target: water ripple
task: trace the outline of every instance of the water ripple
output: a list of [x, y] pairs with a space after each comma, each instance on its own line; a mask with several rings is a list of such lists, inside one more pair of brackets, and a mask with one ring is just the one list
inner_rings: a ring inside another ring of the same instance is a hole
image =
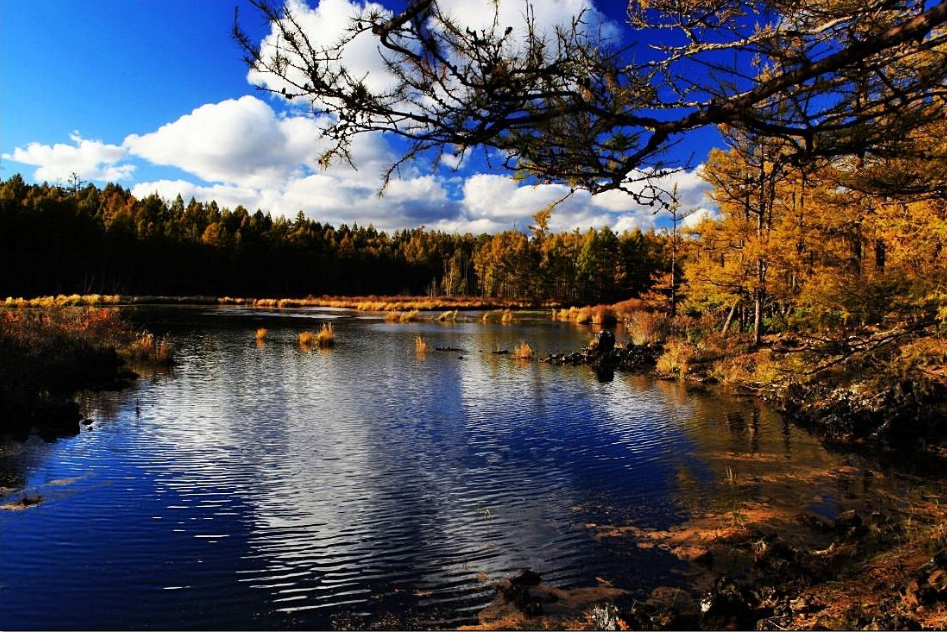
[[[822, 465], [830, 458], [813, 442], [747, 402], [685, 392], [681, 386], [622, 376], [602, 385], [586, 368], [555, 368], [492, 354], [525, 339], [540, 353], [575, 349], [589, 334], [568, 324], [540, 322], [512, 327], [471, 322], [448, 327], [425, 323], [398, 325], [307, 309], [288, 312], [167, 310], [160, 321], [176, 335], [181, 365], [171, 374], [143, 380], [134, 391], [93, 396], [95, 429], [72, 440], [0, 452], [0, 462], [25, 463], [27, 487], [38, 489], [51, 480], [79, 477], [35, 510], [2, 515], [2, 627], [31, 628], [329, 627], [339, 613], [371, 618], [410, 611], [422, 626], [455, 626], [476, 621], [476, 613], [493, 598], [491, 582], [530, 567], [557, 586], [595, 585], [598, 576], [643, 594], [658, 580], [673, 582], [675, 562], [662, 552], [638, 550], [633, 544], [592, 539], [585, 523], [669, 525], [686, 517], [683, 481], [694, 481], [697, 496], [717, 494], [720, 474], [704, 455], [729, 451], [753, 452]], [[333, 318], [338, 344], [331, 352], [300, 351], [296, 334]], [[462, 347], [466, 352], [414, 354], [414, 337], [421, 333], [432, 347]], [[251, 344], [258, 326], [271, 330], [264, 346]], [[42, 598], [51, 592], [68, 607], [48, 608]]]

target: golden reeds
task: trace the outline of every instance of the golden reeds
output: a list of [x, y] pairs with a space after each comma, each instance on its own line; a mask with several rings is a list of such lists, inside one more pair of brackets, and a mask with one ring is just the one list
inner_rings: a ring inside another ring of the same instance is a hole
[[298, 334], [298, 342], [300, 347], [304, 350], [308, 350], [314, 345], [315, 341], [315, 334], [310, 331], [305, 331]]
[[318, 345], [322, 348], [327, 348], [334, 345], [334, 331], [332, 323], [324, 323], [322, 326], [316, 337]]

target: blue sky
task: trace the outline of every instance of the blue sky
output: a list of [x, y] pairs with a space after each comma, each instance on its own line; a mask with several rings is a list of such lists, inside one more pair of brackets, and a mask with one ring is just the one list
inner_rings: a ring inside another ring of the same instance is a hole
[[[490, 171], [477, 155], [465, 161], [459, 170], [416, 163], [379, 198], [376, 194], [381, 170], [399, 153], [396, 142], [381, 136], [366, 137], [355, 146], [358, 172], [338, 165], [324, 172], [314, 165], [319, 131], [312, 114], [255, 90], [230, 34], [235, 6], [240, 8], [242, 25], [256, 41], [263, 41], [270, 30], [255, 9], [243, 0], [0, 0], [0, 172], [5, 179], [18, 171], [31, 181], [66, 179], [74, 172], [98, 185], [113, 179], [142, 196], [154, 192], [171, 199], [175, 194], [294, 216], [299, 209], [321, 221], [373, 224], [381, 229], [425, 225], [446, 230], [495, 231], [528, 224], [530, 216], [561, 195], [563, 189], [553, 186], [529, 187], [514, 183], [505, 172]], [[553, 216], [554, 229], [608, 225], [618, 229], [650, 226], [654, 219], [651, 209], [637, 208], [625, 194], [591, 197], [583, 193], [561, 206]], [[311, 0], [297, 9], [316, 31], [329, 34], [361, 4], [346, 0]], [[555, 20], [590, 4], [593, 0], [543, 0], [540, 19]], [[702, 159], [717, 138], [712, 129], [691, 136], [676, 152]], [[688, 206], [706, 206], [702, 184], [693, 172], [676, 176]], [[604, 17], [620, 24], [625, 2], [596, 0]], [[483, 0], [448, 0], [458, 12], [482, 12]], [[502, 0], [513, 11], [522, 12], [523, 0]]]

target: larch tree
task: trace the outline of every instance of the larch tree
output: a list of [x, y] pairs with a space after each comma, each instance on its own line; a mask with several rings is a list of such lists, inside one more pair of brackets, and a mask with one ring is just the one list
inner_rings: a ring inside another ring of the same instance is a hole
[[[483, 147], [497, 150], [505, 166], [537, 182], [558, 182], [594, 193], [619, 189], [645, 204], [667, 201], [655, 178], [684, 165], [670, 158], [667, 150], [687, 133], [704, 126], [726, 124], [779, 140], [801, 159], [855, 155], [898, 149], [894, 141], [947, 112], [947, 0], [759, 0], [631, 0], [627, 7], [627, 33], [620, 38], [582, 14], [546, 33], [537, 26], [530, 5], [524, 2], [525, 19], [515, 24], [500, 20], [499, 2], [483, 1], [483, 14], [494, 18], [468, 25], [452, 16], [447, 0], [412, 0], [397, 13], [369, 4], [338, 41], [326, 45], [298, 15], [298, 5], [252, 0], [271, 25], [271, 34], [258, 44], [235, 23], [234, 35], [260, 88], [309, 103], [325, 123], [324, 165], [336, 159], [351, 160], [350, 146], [357, 134], [379, 131], [394, 134], [408, 142], [403, 157], [391, 166], [388, 177], [407, 159]], [[350, 65], [351, 51], [373, 50], [380, 55], [373, 74]]]

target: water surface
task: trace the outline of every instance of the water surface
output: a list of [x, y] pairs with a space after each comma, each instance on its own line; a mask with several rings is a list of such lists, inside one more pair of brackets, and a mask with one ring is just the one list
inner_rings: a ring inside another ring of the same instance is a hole
[[[758, 497], [831, 515], [840, 497], [866, 487], [843, 461], [751, 399], [738, 399], [721, 392], [693, 392], [678, 384], [621, 374], [603, 383], [587, 368], [555, 367], [496, 354], [525, 339], [539, 354], [576, 349], [589, 340], [589, 329], [538, 319], [507, 325], [480, 322], [391, 324], [355, 311], [306, 309], [269, 312], [242, 308], [187, 308], [139, 309], [134, 318], [175, 336], [179, 363], [172, 372], [148, 373], [130, 390], [82, 397], [93, 424], [74, 439], [2, 443], [0, 475], [8, 499], [35, 492], [47, 500], [29, 510], [0, 512], [0, 627], [15, 628], [323, 628], [345, 626], [452, 627], [472, 622], [493, 596], [492, 582], [528, 567], [557, 587], [593, 586], [605, 579], [641, 598], [657, 585], [683, 583], [680, 561], [660, 549], [639, 549], [631, 538], [592, 538], [591, 524], [666, 528], [699, 513], [726, 510], [726, 467], [759, 477]], [[337, 332], [335, 349], [303, 351], [297, 343], [298, 332], [332, 321]], [[768, 476], [789, 467], [841, 472], [814, 484], [767, 484]], [[418, 357], [413, 341], [420, 333], [428, 342], [429, 352]], [[265, 344], [255, 344], [253, 331], [262, 325], [270, 330]]]

